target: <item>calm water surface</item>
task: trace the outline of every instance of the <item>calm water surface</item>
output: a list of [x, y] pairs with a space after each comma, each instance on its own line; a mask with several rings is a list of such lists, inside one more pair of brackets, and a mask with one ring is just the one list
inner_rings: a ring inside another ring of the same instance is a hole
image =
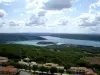
[[36, 40], [22, 41], [17, 41], [9, 42], [7, 43], [20, 44], [24, 44], [31, 45], [44, 46], [50, 45], [51, 44], [42, 45], [41, 43], [41, 45], [36, 43], [39, 43], [37, 42], [45, 41], [54, 42], [58, 44], [71, 44], [84, 45], [91, 46], [100, 47], [100, 42], [99, 41], [95, 41], [83, 40], [69, 39], [62, 38], [50, 36], [40, 36], [47, 39], [48, 40]]

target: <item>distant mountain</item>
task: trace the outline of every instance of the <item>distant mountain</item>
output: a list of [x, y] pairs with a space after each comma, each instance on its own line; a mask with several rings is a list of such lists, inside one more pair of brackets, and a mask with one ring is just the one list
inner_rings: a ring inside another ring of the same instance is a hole
[[9, 34], [5, 33], [1, 33], [0, 36], [0, 43], [4, 43], [8, 41], [21, 41], [34, 40], [44, 40], [46, 39], [39, 36], [37, 36], [33, 34], [29, 34], [17, 33], [13, 34], [15, 33]]

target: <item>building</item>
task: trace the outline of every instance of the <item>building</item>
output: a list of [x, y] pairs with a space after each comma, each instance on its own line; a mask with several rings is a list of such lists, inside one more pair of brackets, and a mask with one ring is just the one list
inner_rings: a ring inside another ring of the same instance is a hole
[[3, 63], [8, 62], [8, 58], [4, 57], [0, 57], [0, 63]]
[[37, 63], [36, 62], [32, 62], [31, 61], [30, 66], [37, 65]]
[[58, 65], [59, 64], [50, 63], [46, 63], [42, 66], [53, 67], [57, 67]]
[[9, 66], [5, 67], [0, 67], [0, 75], [16, 75], [17, 71], [17, 68], [15, 68], [12, 66]]
[[29, 63], [25, 62], [22, 60], [18, 62], [20, 64], [29, 66]]
[[44, 64], [38, 64], [38, 66], [42, 66], [49, 67], [55, 67], [59, 69], [64, 69], [64, 67], [62, 66], [57, 65], [59, 64], [51, 63], [46, 63]]
[[28, 62], [29, 61], [31, 60], [27, 57], [28, 58], [24, 58], [24, 60]]
[[70, 69], [70, 73], [74, 74], [78, 75], [76, 74], [83, 75], [96, 75], [98, 74], [94, 73], [92, 69], [89, 69], [85, 67], [71, 67]]

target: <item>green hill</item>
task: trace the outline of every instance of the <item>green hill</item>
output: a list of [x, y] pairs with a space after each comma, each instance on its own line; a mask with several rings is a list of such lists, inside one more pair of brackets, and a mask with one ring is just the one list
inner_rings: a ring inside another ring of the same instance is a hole
[[34, 40], [46, 40], [44, 38], [30, 34], [20, 34], [22, 33], [18, 34], [17, 33], [15, 34], [2, 34], [4, 33], [0, 34], [0, 43], [4, 43], [8, 41], [21, 41]]

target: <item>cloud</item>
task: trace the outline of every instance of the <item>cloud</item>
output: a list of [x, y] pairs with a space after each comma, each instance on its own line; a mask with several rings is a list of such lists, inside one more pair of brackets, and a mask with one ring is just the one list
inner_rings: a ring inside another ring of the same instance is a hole
[[8, 14], [4, 11], [5, 10], [0, 9], [0, 18], [2, 18], [6, 15]]
[[90, 14], [92, 12], [97, 12], [96, 9], [100, 7], [100, 0], [97, 0], [97, 2], [93, 3], [89, 6], [89, 10]]
[[19, 26], [19, 22], [18, 24], [17, 21], [12, 20], [10, 21], [9, 22], [9, 26]]
[[0, 4], [3, 4], [8, 5], [14, 1], [16, 0], [0, 0]]
[[4, 26], [3, 25], [6, 23], [4, 22], [0, 22], [0, 28]]
[[26, 26], [29, 26], [36, 25], [34, 26], [43, 25], [45, 24], [45, 18], [37, 15], [35, 14], [33, 14], [26, 23]]
[[91, 27], [100, 26], [100, 13], [91, 14], [89, 13], [84, 13], [86, 14], [81, 14], [83, 15], [79, 16], [77, 20], [78, 20], [79, 24], [79, 26], [86, 27]]
[[45, 16], [46, 12], [47, 11], [43, 10], [38, 12], [38, 16]]
[[64, 26], [68, 25], [69, 21], [70, 20], [65, 17], [63, 17], [59, 19], [57, 25]]
[[73, 4], [76, 0], [48, 0], [48, 1], [44, 3], [44, 7], [42, 8], [49, 10], [61, 10], [65, 8], [71, 8]]
[[90, 9], [92, 9], [100, 6], [100, 0], [97, 1], [97, 2], [90, 5]]
[[39, 9], [44, 5], [42, 4], [46, 1], [44, 0], [26, 0], [27, 6], [26, 4], [26, 9]]
[[68, 24], [68, 20], [63, 20], [65, 21], [61, 21], [59, 24], [59, 25], [63, 25], [64, 26]]

